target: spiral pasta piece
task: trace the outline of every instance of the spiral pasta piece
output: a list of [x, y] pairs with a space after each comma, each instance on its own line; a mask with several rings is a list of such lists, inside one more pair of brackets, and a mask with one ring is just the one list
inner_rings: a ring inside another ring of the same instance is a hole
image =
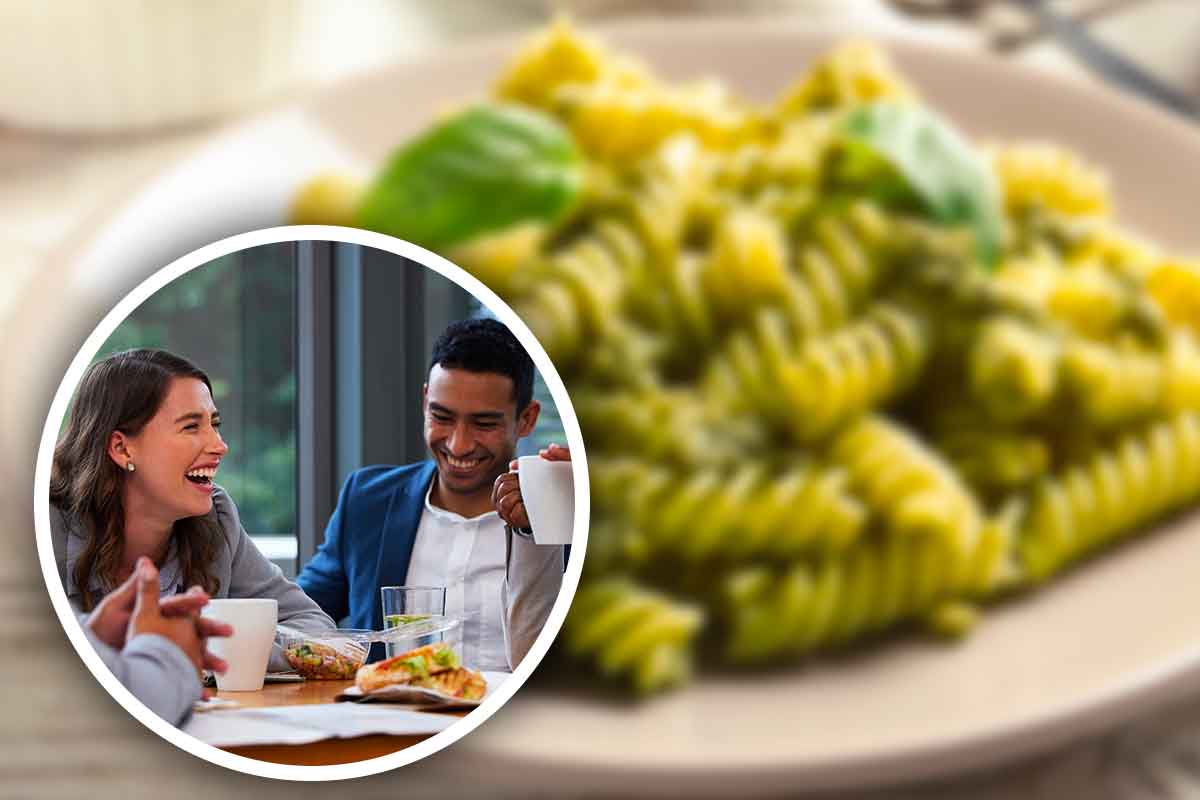
[[1200, 410], [1200, 346], [1190, 330], [1178, 330], [1173, 332], [1168, 341], [1166, 353], [1166, 381], [1163, 407], [1166, 413], [1191, 410]]
[[853, 417], [893, 399], [910, 386], [920, 372], [930, 348], [923, 320], [909, 311], [888, 303], [878, 303], [856, 322], [832, 334], [796, 344], [788, 339], [785, 325], [778, 314], [762, 313], [755, 327], [732, 338], [729, 346], [710, 374], [709, 385], [716, 395], [728, 397], [732, 392], [801, 442], [817, 440]]
[[541, 108], [548, 108], [558, 90], [567, 85], [588, 84], [605, 79], [618, 85], [639, 86], [653, 81], [648, 70], [634, 59], [614, 53], [595, 39], [581, 34], [565, 19], [559, 18], [518, 52], [506, 70], [496, 82], [494, 92], [498, 97]]
[[862, 541], [839, 556], [797, 563], [781, 569], [764, 566], [745, 567], [729, 575], [724, 585], [728, 633], [726, 656], [736, 663], [756, 663], [833, 646], [879, 632], [905, 620], [921, 618], [942, 611], [949, 600], [987, 597], [1014, 579], [1009, 555], [1015, 534], [1015, 513], [1007, 512], [986, 521], [968, 550], [960, 551], [933, 537], [888, 537]]
[[1127, 348], [1119, 348], [1082, 340], [1069, 343], [1064, 350], [1062, 368], [1065, 389], [1089, 420], [1097, 424], [1111, 426], [1152, 413], [1159, 408], [1164, 391], [1164, 364], [1158, 354]]
[[842, 45], [812, 66], [806, 76], [784, 94], [777, 107], [777, 113], [782, 116], [810, 113], [815, 110], [841, 107], [885, 99], [909, 101], [915, 99], [915, 92], [902, 77], [882, 50], [867, 42], [850, 42]]
[[685, 681], [691, 673], [693, 640], [702, 626], [704, 616], [700, 607], [675, 601], [663, 594], [646, 589], [625, 578], [605, 578], [579, 587], [564, 626], [566, 646], [572, 654], [593, 660], [603, 675], [627, 677], [638, 692], [650, 692]]
[[1044, 251], [1033, 256], [1008, 262], [996, 274], [994, 282], [1001, 295], [1039, 311], [1044, 319], [1038, 321], [1044, 328], [1049, 326], [1088, 338], [1111, 340], [1128, 333], [1152, 344], [1160, 343], [1166, 332], [1166, 319], [1138, 281], [1110, 270], [1093, 261], [1066, 267], [1058, 256]]
[[645, 461], [670, 463], [691, 467], [703, 464], [725, 463], [742, 457], [745, 452], [763, 447], [763, 429], [755, 420], [746, 418], [727, 419], [723, 409], [685, 387], [666, 387], [650, 384], [641, 387], [580, 394], [574, 404], [581, 426], [589, 444], [601, 450], [639, 457]]
[[450, 249], [449, 254], [454, 261], [501, 295], [512, 295], [514, 283], [520, 283], [524, 268], [537, 261], [548, 235], [547, 227], [540, 223], [526, 223], [494, 233], [481, 235]]
[[756, 118], [737, 102], [719, 81], [707, 80], [674, 86], [657, 80], [638, 60], [614, 54], [593, 39], [579, 35], [562, 19], [524, 49], [496, 85], [496, 94], [503, 99], [520, 101], [555, 114], [565, 123], [584, 150], [595, 159], [628, 164], [653, 153], [666, 140], [685, 131], [695, 136], [709, 147], [728, 147], [749, 136], [756, 126]]
[[655, 84], [630, 85], [602, 80], [593, 83], [564, 85], [555, 93], [552, 108], [565, 122], [580, 145], [590, 154], [599, 159], [628, 163], [653, 153], [665, 140], [684, 132], [694, 135], [707, 147], [719, 149], [729, 148], [748, 136], [754, 120], [744, 109], [738, 106], [719, 82], [709, 81], [671, 87]]
[[895, 247], [897, 243], [887, 241], [892, 236], [903, 237], [903, 232], [889, 222], [873, 203], [855, 203], [843, 216], [828, 216], [817, 221], [805, 246], [798, 253], [796, 270], [799, 278], [789, 304], [792, 319], [798, 321], [797, 329], [807, 334], [836, 328], [850, 319], [888, 276], [899, 259], [885, 249], [889, 246]]
[[642, 530], [629, 524], [628, 520], [617, 514], [610, 514], [608, 509], [597, 506], [595, 493], [593, 490], [592, 513], [589, 521], [588, 550], [583, 570], [583, 585], [615, 575], [628, 575], [648, 565], [654, 554], [648, 546]]
[[1162, 259], [1156, 246], [1110, 223], [1102, 221], [1085, 226], [1081, 235], [1076, 237], [1064, 255], [1068, 265], [1095, 264], [1101, 266], [1114, 274], [1132, 281], [1135, 285], [1142, 286]]
[[1148, 277], [1147, 290], [1158, 306], [1163, 310], [1170, 321], [1180, 325], [1188, 326], [1193, 333], [1200, 336], [1200, 264], [1177, 260], [1170, 260], [1159, 264]]
[[1051, 316], [1068, 324], [1073, 331], [1089, 337], [1098, 338], [1114, 335], [1129, 317], [1138, 311], [1137, 302], [1142, 296], [1141, 290], [1096, 265], [1086, 265], [1059, 271], [1048, 301], [1048, 310]]
[[1066, 413], [1100, 429], [1107, 429], [1152, 415], [1200, 408], [1200, 350], [1189, 331], [1178, 330], [1168, 333], [1162, 345], [1146, 346], [1128, 334], [1112, 342], [1068, 335], [1015, 319], [1000, 317], [983, 322], [967, 356], [968, 380], [973, 400], [995, 420], [1009, 422]]
[[981, 492], [992, 494], [1012, 491], [1028, 486], [1049, 471], [1052, 457], [1051, 450], [1042, 436], [1006, 430], [975, 430], [943, 435], [937, 439], [937, 447], [969, 485]]
[[[692, 210], [706, 191], [709, 174], [694, 142], [678, 136], [680, 132], [700, 133], [693, 126], [659, 118], [680, 110], [669, 103], [657, 105], [635, 101], [640, 126], [621, 126], [626, 133], [636, 128], [653, 142], [632, 146], [629, 141], [616, 141], [607, 126], [603, 131], [604, 148], [630, 149], [620, 159], [631, 172], [629, 189], [605, 179], [602, 172], [595, 172], [592, 203], [601, 211], [600, 222], [593, 222], [591, 231], [568, 243], [566, 247], [534, 260], [529, 268], [514, 278], [513, 295], [523, 298], [516, 303], [518, 312], [535, 320], [533, 327], [555, 358], [570, 363], [584, 340], [603, 333], [605, 321], [613, 317], [625, 296], [635, 317], [659, 328], [679, 329], [678, 323], [664, 318], [664, 312], [684, 317], [692, 329], [711, 333], [711, 314], [705, 303], [694, 302], [702, 293], [696, 262], [679, 259], [680, 240], [692, 217]], [[602, 101], [608, 91], [624, 104], [633, 86], [658, 93], [662, 88], [647, 80], [608, 80], [613, 73], [623, 77], [627, 72], [604, 70], [605, 53], [585, 40], [576, 40], [569, 28], [561, 23], [512, 68], [514, 76], [531, 69], [537, 75], [549, 64], [562, 62], [596, 80], [562, 84], [555, 92], [570, 99], [571, 115], [612, 112]], [[520, 91], [511, 87], [524, 81], [502, 83], [501, 93]]]
[[659, 333], [670, 343], [690, 335], [707, 342], [715, 335], [717, 321], [703, 289], [701, 275], [701, 260], [696, 253], [685, 252], [685, 240], [691, 231], [705, 228], [702, 218], [708, 211], [704, 207], [711, 194], [711, 173], [693, 138], [674, 139], [652, 157], [640, 163], [624, 183], [620, 182], [596, 201], [626, 218], [645, 252], [645, 257], [625, 270], [625, 303], [631, 318]]
[[602, 200], [626, 211], [652, 256], [649, 275], [657, 275], [659, 271], [668, 269], [682, 247], [685, 235], [697, 220], [710, 213], [713, 178], [711, 156], [705, 153], [693, 137], [681, 135], [668, 142], [652, 156], [640, 162], [613, 195]]
[[983, 522], [983, 514], [976, 500], [946, 461], [909, 431], [881, 417], [869, 416], [856, 421], [836, 438], [831, 447], [831, 456], [834, 463], [845, 466], [849, 472], [852, 487], [884, 521], [884, 534], [890, 538], [911, 539], [933, 538], [953, 552], [968, 552], [974, 546]]
[[970, 396], [962, 396], [951, 390], [933, 398], [924, 398], [915, 424], [923, 440], [948, 462], [983, 505], [1009, 499], [1051, 471], [1056, 458], [1062, 455], [1036, 423], [1002, 423]]
[[1049, 145], [1023, 145], [998, 148], [992, 152], [992, 163], [1001, 185], [1005, 203], [1010, 214], [1018, 214], [1032, 206], [1040, 206], [1068, 216], [1087, 215], [1107, 216], [1111, 207], [1107, 178], [1100, 172], [1085, 164], [1074, 153]]
[[626, 391], [652, 391], [657, 385], [655, 370], [664, 350], [661, 336], [646, 330], [624, 317], [616, 317], [610, 321], [602, 337], [591, 341], [580, 352], [575, 364], [563, 364], [563, 370], [572, 384], [584, 383], [599, 390]]
[[578, 359], [583, 342], [605, 336], [621, 305], [628, 271], [638, 269], [647, 257], [644, 245], [627, 224], [615, 217], [600, 219], [586, 232], [559, 250], [539, 258], [523, 271], [511, 291], [513, 306], [538, 337], [552, 358], [567, 366]]
[[1134, 346], [1110, 345], [1082, 340], [1069, 342], [1064, 351], [1062, 365], [1064, 388], [1069, 393], [1073, 406], [1078, 408], [1096, 425], [1109, 427], [1150, 415], [1200, 408], [1200, 351], [1188, 332], [1178, 331], [1169, 341], [1165, 352], [1150, 351]]
[[[743, 199], [761, 198], [766, 201], [768, 195], [785, 188], [806, 190], [811, 198], [837, 140], [834, 120], [826, 117], [799, 117], [782, 122], [777, 136], [769, 139], [756, 139], [743, 143], [731, 151], [726, 158], [715, 159], [712, 166], [714, 186]], [[770, 208], [771, 202], [761, 204]]]
[[748, 209], [741, 209], [727, 216], [716, 232], [712, 249], [700, 272], [703, 290], [710, 300], [716, 314], [728, 320], [740, 320], [763, 303], [776, 303], [788, 293], [789, 249], [782, 226], [771, 218]]
[[1030, 417], [1046, 409], [1057, 394], [1060, 356], [1060, 346], [1056, 335], [1020, 320], [999, 317], [984, 322], [968, 356], [968, 378], [973, 397], [997, 419], [1016, 420]]
[[684, 395], [677, 404], [658, 389], [642, 392], [620, 392], [590, 393], [579, 396], [573, 403], [584, 435], [601, 447], [628, 454], [636, 454], [648, 460], [663, 460], [687, 464], [702, 461], [708, 440], [704, 433], [704, 415], [702, 406]]
[[356, 219], [358, 207], [366, 190], [367, 184], [362, 177], [344, 172], [329, 172], [312, 178], [303, 185], [291, 202], [288, 214], [288, 222], [295, 225], [324, 224], [352, 226]]
[[671, 339], [708, 348], [719, 342], [724, 331], [743, 322], [760, 308], [780, 308], [793, 332], [805, 336], [834, 329], [848, 321], [888, 271], [891, 263], [880, 252], [889, 227], [877, 208], [862, 202], [841, 215], [822, 218], [801, 246], [786, 238], [777, 220], [749, 208], [730, 210], [714, 230], [709, 252], [684, 251], [672, 260], [661, 262], [656, 284], [665, 288], [666, 313], [659, 316], [659, 325], [669, 331]]
[[1111, 446], [1037, 484], [1018, 549], [1031, 580], [1041, 581], [1092, 551], [1120, 537], [1131, 535], [1141, 526], [1200, 496], [1200, 417], [1194, 413], [1182, 413], [1122, 436]]
[[1053, 295], [1063, 274], [1062, 266], [1057, 256], [1047, 248], [1038, 246], [1035, 252], [1007, 260], [999, 265], [990, 282], [996, 290], [1012, 300], [1040, 310], [1048, 309]]
[[592, 487], [594, 505], [619, 515], [642, 533], [648, 550], [692, 562], [721, 560], [732, 561], [758, 557], [790, 558], [817, 551], [834, 551], [846, 547], [862, 534], [867, 517], [866, 507], [848, 492], [846, 470], [823, 466], [805, 457], [772, 469], [762, 464], [704, 468], [687, 472], [625, 459], [597, 459]]

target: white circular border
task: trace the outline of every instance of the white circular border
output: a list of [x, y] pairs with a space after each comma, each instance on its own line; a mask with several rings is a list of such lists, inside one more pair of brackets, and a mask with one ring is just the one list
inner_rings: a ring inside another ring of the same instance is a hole
[[[35, 473], [34, 510], [37, 545], [43, 575], [55, 610], [71, 643], [95, 677], [130, 714], [163, 738], [191, 754], [227, 768], [252, 775], [287, 780], [318, 781], [358, 778], [400, 767], [442, 750], [475, 729], [506, 703], [532, 674], [561, 628], [580, 579], [586, 549], [590, 503], [586, 455], [578, 422], [563, 382], [540, 343], [510, 307], [479, 280], [446, 259], [412, 243], [373, 232], [335, 226], [307, 225], [274, 227], [232, 236], [195, 250], [157, 271], [118, 303], [89, 336], [71, 364], [54, 397], [42, 436]], [[76, 387], [89, 363], [107, 338], [141, 303], [174, 279], [217, 258], [260, 245], [305, 240], [352, 243], [390, 252], [434, 270], [474, 295], [508, 326], [532, 357], [557, 406], [572, 454], [575, 501], [572, 552], [555, 605], [536, 641], [512, 675], [483, 703], [449, 728], [421, 742], [391, 754], [352, 763], [321, 766], [284, 765], [240, 756], [204, 743], [163, 720], [133, 696], [107, 668], [86, 637], [70, 605], [58, 573], [50, 534], [49, 486], [53, 455], [60, 425]]]

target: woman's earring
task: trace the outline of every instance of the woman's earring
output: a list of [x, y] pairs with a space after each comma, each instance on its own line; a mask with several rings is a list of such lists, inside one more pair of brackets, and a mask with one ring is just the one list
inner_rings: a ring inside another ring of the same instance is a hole
[[135, 471], [135, 466], [133, 462], [129, 461], [126, 465], [126, 470], [131, 473]]

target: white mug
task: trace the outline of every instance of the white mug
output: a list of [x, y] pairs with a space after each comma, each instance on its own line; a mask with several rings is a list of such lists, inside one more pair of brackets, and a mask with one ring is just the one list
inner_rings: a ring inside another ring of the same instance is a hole
[[213, 637], [207, 640], [208, 650], [228, 663], [228, 671], [215, 675], [218, 689], [224, 691], [256, 691], [262, 688], [274, 641], [278, 614], [278, 605], [275, 599], [253, 598], [224, 599], [212, 599], [202, 610], [202, 615], [230, 624], [234, 633], [228, 637]]
[[574, 520], [574, 489], [572, 464], [568, 461], [549, 461], [537, 455], [518, 458], [518, 473], [520, 477], [520, 490], [533, 533], [534, 543], [542, 545], [563, 545], [571, 543]]

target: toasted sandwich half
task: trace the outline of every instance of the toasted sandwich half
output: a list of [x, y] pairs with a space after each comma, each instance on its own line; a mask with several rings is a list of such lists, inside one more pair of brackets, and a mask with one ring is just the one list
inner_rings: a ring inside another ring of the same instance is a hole
[[365, 694], [385, 686], [397, 684], [409, 684], [416, 680], [426, 678], [457, 669], [462, 665], [458, 657], [450, 646], [444, 643], [437, 643], [418, 648], [382, 661], [360, 667], [356, 674], [356, 684]]

